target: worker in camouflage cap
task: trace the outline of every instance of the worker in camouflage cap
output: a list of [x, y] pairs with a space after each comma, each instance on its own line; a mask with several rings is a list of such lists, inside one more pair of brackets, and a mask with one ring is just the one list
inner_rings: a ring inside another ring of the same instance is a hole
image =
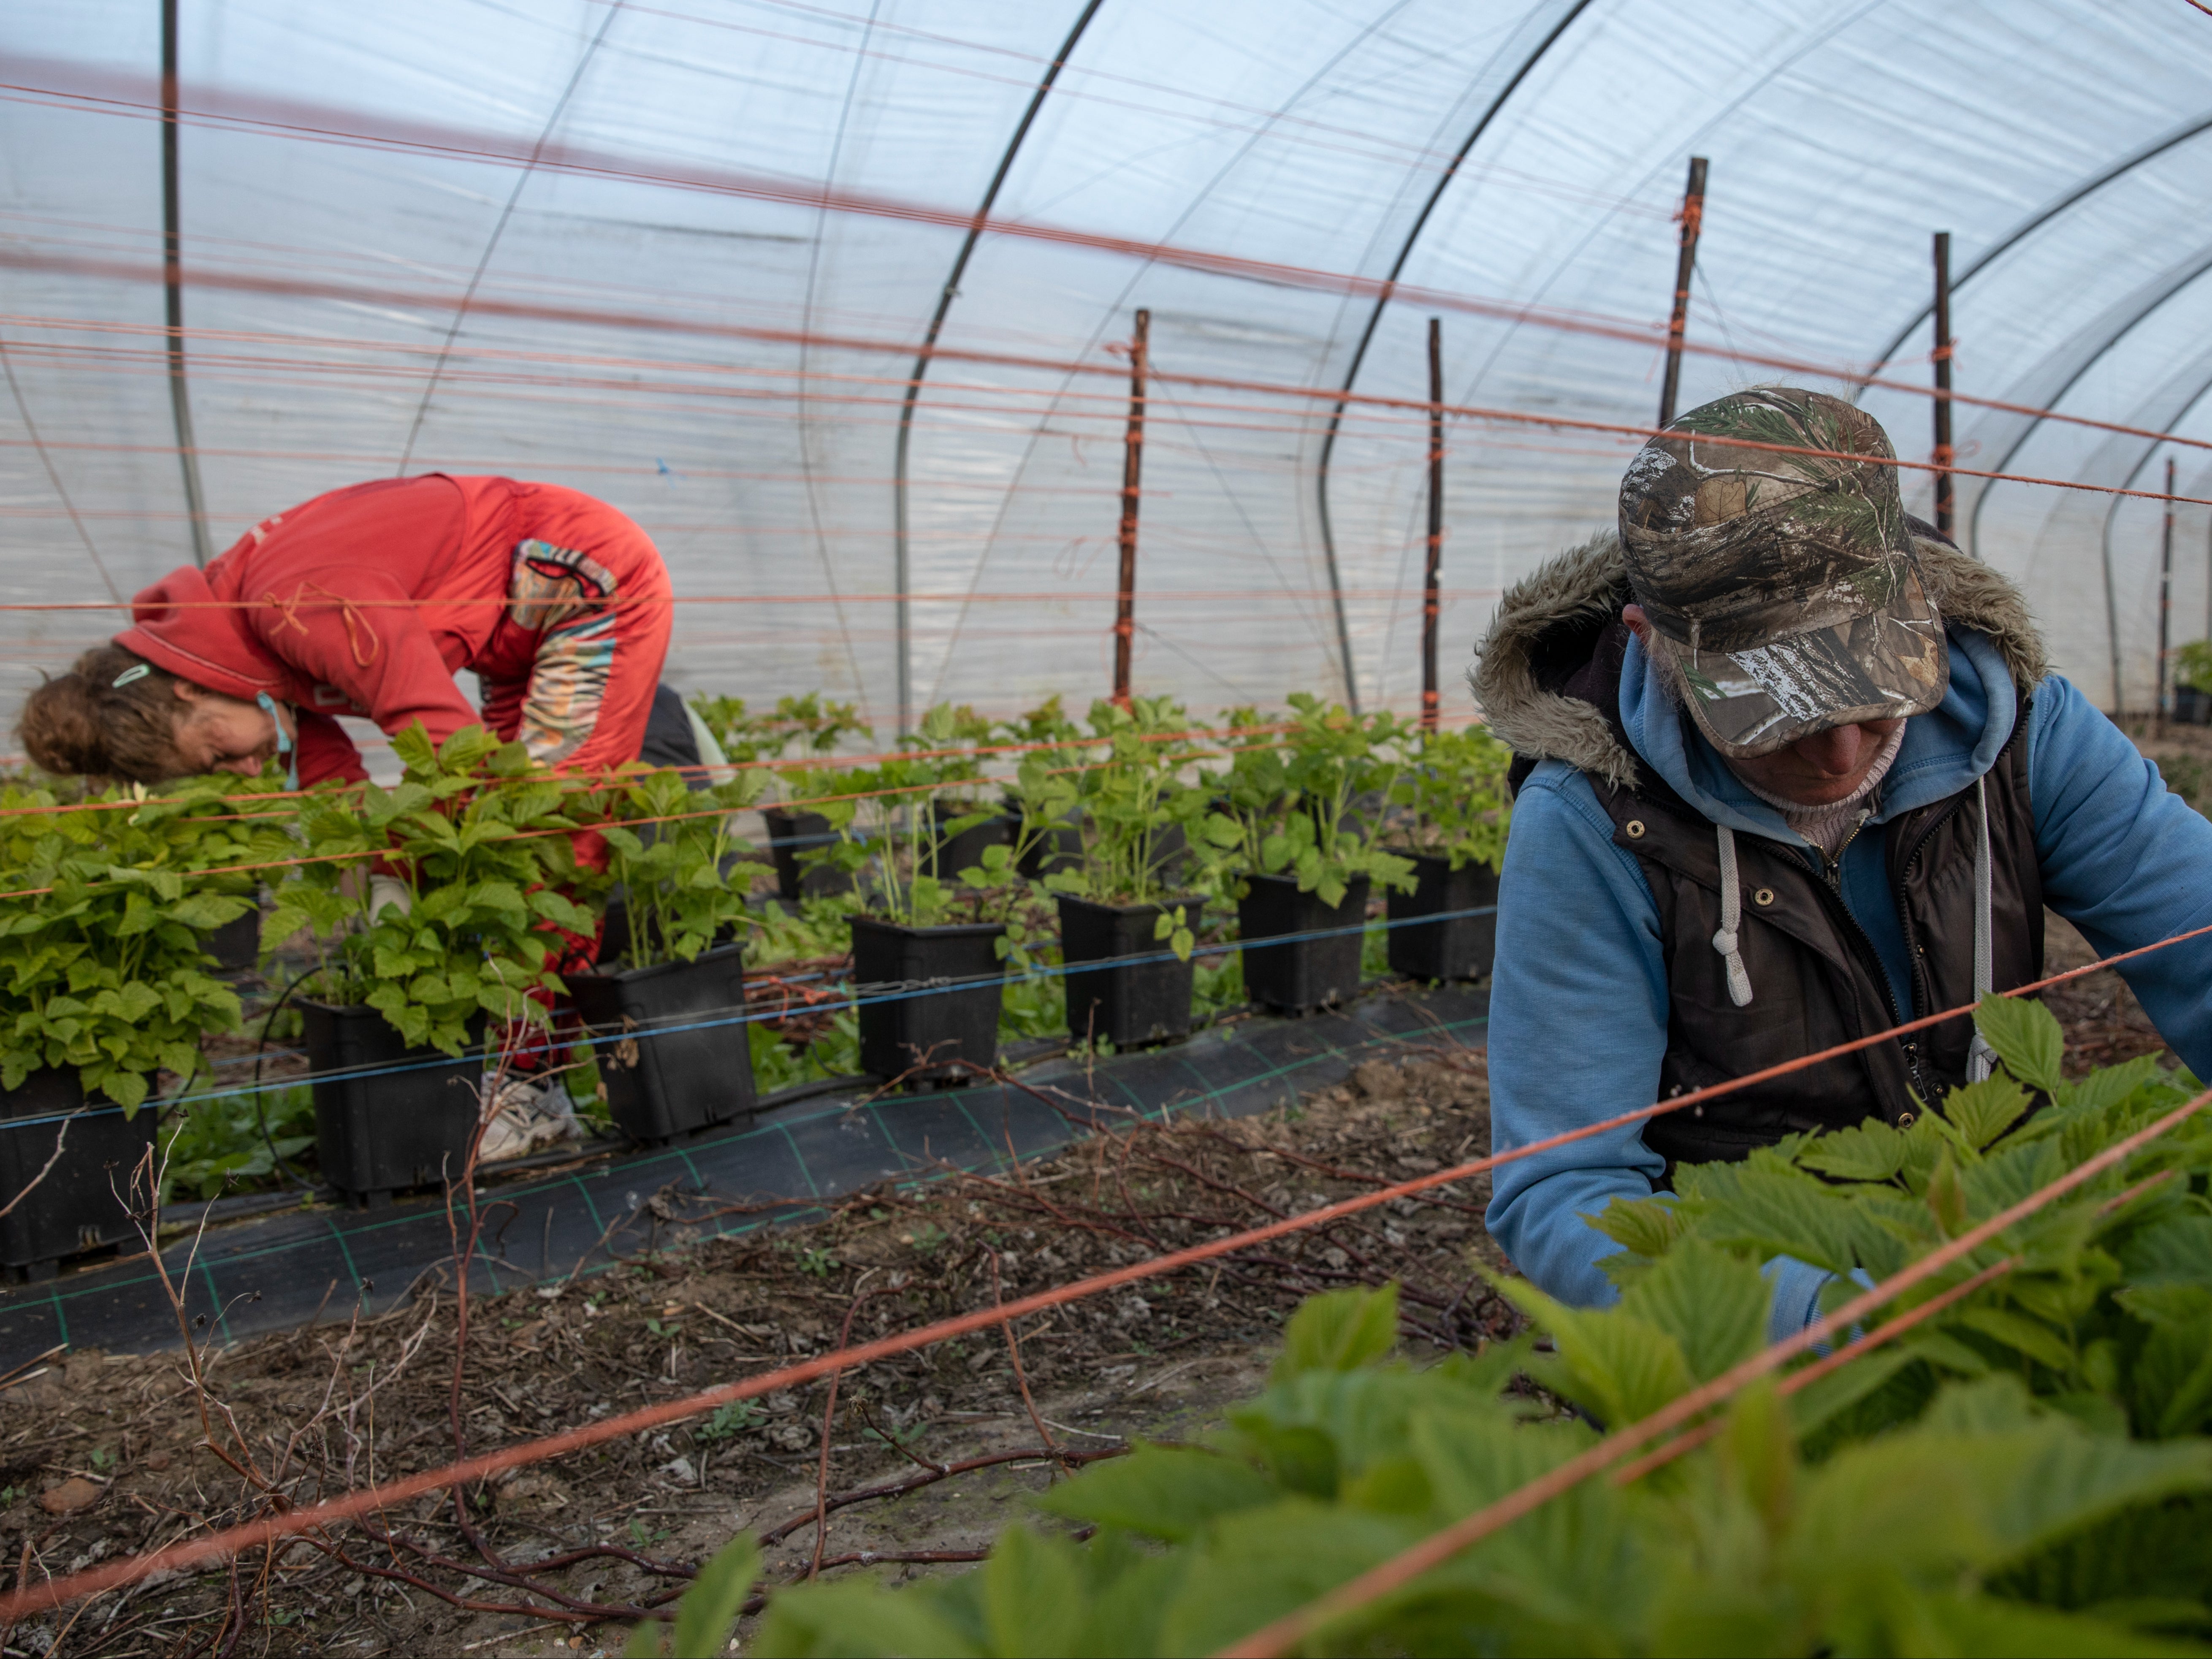
[[[1631, 1282], [1618, 1242], [1650, 1221], [1652, 1195], [1730, 1177], [1696, 1169], [1875, 1121], [1887, 1128], [1846, 1146], [1928, 1144], [1921, 1121], [1995, 1064], [1969, 1011], [2043, 980], [2046, 914], [2065, 917], [2100, 955], [2134, 951], [2128, 981], [2160, 1034], [2201, 1077], [2212, 1068], [2212, 823], [2165, 788], [2155, 766], [2051, 663], [2027, 600], [2006, 577], [1902, 510], [1899, 468], [1881, 426], [1852, 406], [1807, 389], [1737, 392], [1683, 414], [1634, 453], [1620, 489], [1618, 525], [1558, 552], [1504, 592], [1472, 680], [1492, 731], [1514, 748], [1512, 814], [1497, 902], [1486, 1033], [1492, 1150], [1516, 1155], [1499, 1168], [1486, 1218], [1492, 1238], [1540, 1291], [1571, 1305], [1605, 1304]], [[1765, 1262], [1770, 1335], [1787, 1337], [1812, 1321], [1839, 1261]]]
[[1942, 625], [1923, 582], [1900, 500], [1893, 451], [1879, 423], [1861, 410], [1821, 393], [1775, 387], [1733, 394], [1684, 414], [1633, 458], [1619, 492], [1620, 536], [1630, 586], [1690, 694], [1685, 701], [1702, 731], [1724, 753], [1741, 759], [1764, 756], [1827, 727], [1921, 714], [1941, 702], [1949, 677]]

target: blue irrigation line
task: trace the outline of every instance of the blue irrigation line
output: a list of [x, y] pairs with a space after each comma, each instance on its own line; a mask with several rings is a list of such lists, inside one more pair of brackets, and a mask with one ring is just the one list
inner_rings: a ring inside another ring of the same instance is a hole
[[[329, 1081], [364, 1079], [465, 1063], [465, 1052], [459, 1060], [441, 1054], [434, 1059], [377, 1066], [334, 1070], [275, 1082], [180, 1096], [146, 1104], [173, 1108]], [[1494, 914], [1498, 907], [1491, 905], [1404, 918], [1195, 947], [1191, 956], [1223, 956], [1239, 951], [1411, 926], [1421, 926]], [[789, 1018], [792, 1011], [762, 1011], [568, 1040], [565, 1048], [597, 1047], [675, 1034]], [[802, 1011], [808, 1013], [836, 1013], [860, 1007], [1006, 983], [1005, 973], [973, 976], [853, 998], [841, 1004], [815, 1004]], [[1179, 959], [1171, 950], [1073, 963], [1034, 966], [1027, 976], [1044, 978]], [[119, 1105], [0, 1121], [0, 1128], [18, 1128], [119, 1113]]]

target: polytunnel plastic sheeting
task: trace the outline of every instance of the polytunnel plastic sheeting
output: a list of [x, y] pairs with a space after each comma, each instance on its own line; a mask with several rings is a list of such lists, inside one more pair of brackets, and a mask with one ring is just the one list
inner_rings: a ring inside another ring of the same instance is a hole
[[[483, 1190], [481, 1244], [469, 1264], [471, 1289], [492, 1294], [537, 1281], [594, 1273], [647, 1252], [823, 1215], [826, 1202], [881, 1183], [933, 1182], [955, 1171], [994, 1171], [1060, 1150], [1081, 1133], [1193, 1115], [1231, 1118], [1264, 1112], [1342, 1079], [1362, 1060], [1482, 1041], [1488, 993], [1447, 988], [1416, 994], [1377, 994], [1340, 1012], [1214, 1029], [1183, 1043], [1091, 1061], [1051, 1061], [1022, 1073], [1018, 1082], [901, 1095], [858, 1088], [840, 1098], [793, 1103], [763, 1114], [750, 1128]], [[174, 1286], [186, 1320], [226, 1340], [332, 1317], [380, 1314], [409, 1300], [427, 1276], [451, 1285], [454, 1244], [442, 1200], [422, 1198], [364, 1215], [319, 1207], [235, 1225], [165, 1247], [161, 1275], [143, 1255], [0, 1294], [0, 1368], [18, 1367], [63, 1341], [82, 1349], [143, 1352], [175, 1345], [179, 1318], [162, 1281]]]
[[[1426, 434], [1419, 410], [1349, 404], [1330, 443], [1334, 393], [1425, 398], [1426, 318], [1442, 317], [1446, 397], [1492, 410], [1634, 426], [1652, 417], [1686, 158], [1711, 161], [1680, 405], [1771, 378], [1845, 391], [1909, 327], [1891, 374], [1925, 381], [1929, 231], [1952, 231], [1960, 392], [2211, 439], [2195, 374], [2212, 282], [2212, 20], [2173, 0], [2099, 3], [1518, 3], [939, 0], [401, 1], [367, 9], [179, 0], [179, 185], [187, 388], [211, 544], [321, 489], [401, 471], [501, 471], [591, 489], [633, 514], [663, 547], [681, 597], [668, 677], [683, 689], [858, 695], [879, 729], [941, 697], [1003, 714], [1054, 690], [1081, 701], [1108, 686], [1128, 336], [1149, 310], [1153, 368], [1137, 577], [1137, 684], [1207, 708], [1346, 684], [1368, 704], [1416, 696]], [[163, 343], [159, 8], [143, 0], [39, 0], [0, 13], [0, 262], [2, 599], [17, 605], [125, 596], [191, 553]], [[2103, 495], [1960, 480], [1961, 535], [2027, 586], [2063, 666], [2109, 705], [2113, 638], [2130, 705], [2150, 686], [2160, 511]], [[1605, 523], [1632, 436], [1459, 417], [1449, 425], [1443, 634], [1448, 689], [1503, 585]], [[1960, 464], [2102, 485], [2158, 486], [2163, 454], [2091, 428], [1961, 404]], [[8, 612], [8, 700], [113, 626], [108, 614]], [[2177, 526], [2175, 639], [2205, 632], [2207, 511], [2185, 507]], [[1876, 387], [1864, 394], [1908, 459], [1929, 453], [1927, 398]], [[940, 349], [914, 396], [901, 511], [901, 420], [916, 354], [942, 304]], [[2203, 493], [2207, 451], [2182, 449], [2183, 493]], [[994, 181], [992, 217], [952, 276]]]

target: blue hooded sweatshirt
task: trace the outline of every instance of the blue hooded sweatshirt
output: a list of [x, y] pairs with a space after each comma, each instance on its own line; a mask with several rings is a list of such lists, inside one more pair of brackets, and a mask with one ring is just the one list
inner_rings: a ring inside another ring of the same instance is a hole
[[[1668, 1035], [1668, 990], [1656, 902], [1636, 858], [1613, 843], [1613, 825], [1583, 772], [1559, 759], [1543, 760], [1517, 793], [1501, 884], [1488, 1047], [1494, 1149], [1501, 1152], [1654, 1103]], [[2029, 787], [2045, 903], [2075, 925], [2101, 956], [2134, 949], [2212, 923], [2212, 823], [2166, 790], [2154, 765], [2068, 681], [2053, 673], [2036, 685], [2027, 720]], [[1617, 1198], [1647, 1199], [1665, 1166], [1632, 1125], [1500, 1167], [1486, 1218], [1493, 1236], [1520, 1270], [1548, 1294], [1576, 1305], [1605, 1305], [1617, 1294], [1598, 1262], [1620, 1247], [1584, 1221]], [[1911, 719], [1867, 828], [1957, 793], [1990, 769], [2011, 734], [2018, 707], [2005, 655], [1990, 637], [1952, 623], [1948, 694], [1936, 708]], [[1791, 846], [1808, 845], [1737, 778], [1666, 690], [1638, 644], [1631, 641], [1620, 683], [1619, 714], [1638, 757], [1711, 823]], [[2154, 951], [2119, 969], [2159, 1030], [2198, 1077], [2212, 1075], [2212, 934]], [[1841, 872], [1844, 904], [1872, 940], [1900, 1009], [1913, 1006], [1905, 942], [1888, 886], [1881, 836], [1862, 832], [1847, 848]], [[1770, 1329], [1778, 1338], [1810, 1322], [1825, 1273], [1785, 1258], [1769, 1268], [1777, 1290]], [[1493, 707], [1491, 720], [1510, 740], [1516, 734]]]

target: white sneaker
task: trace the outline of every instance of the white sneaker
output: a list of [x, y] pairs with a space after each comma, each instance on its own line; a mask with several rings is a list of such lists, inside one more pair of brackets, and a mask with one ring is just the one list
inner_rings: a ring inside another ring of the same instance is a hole
[[501, 1086], [483, 1133], [478, 1156], [480, 1164], [520, 1157], [565, 1140], [582, 1138], [573, 1103], [562, 1079], [556, 1078], [544, 1083], [514, 1079]]

